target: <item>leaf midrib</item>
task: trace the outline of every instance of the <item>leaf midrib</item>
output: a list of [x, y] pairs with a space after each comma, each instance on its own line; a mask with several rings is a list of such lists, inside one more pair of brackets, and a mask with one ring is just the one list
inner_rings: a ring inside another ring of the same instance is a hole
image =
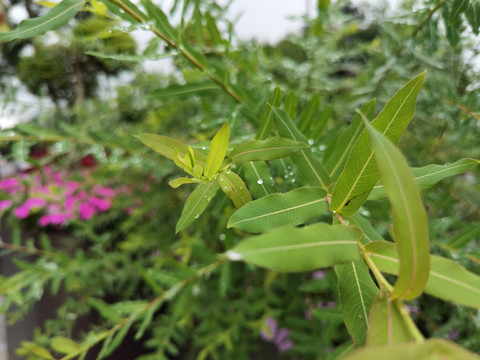
[[334, 245], [357, 245], [357, 241], [347, 240], [339, 240], [335, 241], [315, 242], [305, 244], [289, 245], [267, 248], [247, 251], [241, 252], [243, 251], [237, 251], [245, 257], [250, 255], [265, 254], [279, 252], [289, 250], [295, 250], [312, 247], [316, 247]]

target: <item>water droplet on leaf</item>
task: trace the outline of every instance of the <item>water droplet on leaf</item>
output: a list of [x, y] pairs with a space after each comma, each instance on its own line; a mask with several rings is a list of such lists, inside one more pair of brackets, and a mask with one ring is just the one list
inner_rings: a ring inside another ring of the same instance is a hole
[[263, 184], [263, 180], [262, 179], [258, 179], [257, 182], [259, 185]]

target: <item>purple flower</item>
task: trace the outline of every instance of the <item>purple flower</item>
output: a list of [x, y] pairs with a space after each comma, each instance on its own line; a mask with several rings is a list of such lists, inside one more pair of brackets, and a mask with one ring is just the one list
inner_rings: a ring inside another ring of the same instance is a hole
[[110, 209], [111, 205], [111, 200], [109, 199], [100, 198], [96, 197], [93, 197], [88, 200], [91, 205], [95, 206], [98, 210], [102, 211], [106, 211]]
[[0, 189], [4, 192], [9, 195], [12, 195], [17, 192], [19, 185], [19, 181], [15, 178], [9, 178], [1, 180], [0, 181]]
[[277, 347], [280, 352], [285, 352], [289, 350], [294, 346], [293, 342], [289, 339], [284, 342], [277, 344]]
[[266, 328], [262, 329], [260, 333], [260, 334], [263, 339], [268, 341], [273, 339], [277, 330], [278, 326], [278, 325], [277, 321], [273, 318], [269, 317], [265, 319], [265, 322]]
[[100, 186], [96, 186], [93, 191], [99, 196], [110, 198], [111, 198], [115, 196], [115, 192], [112, 188]]
[[325, 278], [326, 274], [324, 270], [318, 270], [314, 272], [313, 271], [312, 278], [316, 280], [317, 280]]
[[40, 218], [38, 222], [40, 226], [45, 226], [49, 224], [56, 225], [65, 225], [72, 217], [73, 219], [73, 214], [63, 213], [59, 214], [48, 214], [41, 217]]
[[285, 328], [282, 328], [278, 330], [275, 335], [275, 343], [280, 343], [284, 341], [290, 334], [290, 330], [289, 330]]
[[83, 220], [88, 220], [97, 214], [97, 209], [92, 205], [88, 202], [84, 202], [79, 205], [79, 210], [80, 216], [82, 219]]
[[450, 329], [449, 335], [449, 339], [454, 341], [458, 339], [458, 334], [456, 330], [452, 329], [451, 331]]
[[12, 204], [13, 202], [10, 200], [0, 200], [0, 211], [5, 210], [3, 209], [9, 208]]
[[273, 317], [269, 317], [265, 319], [266, 330], [265, 327], [261, 330], [260, 335], [265, 341], [271, 342], [275, 344], [279, 352], [284, 352], [290, 349], [294, 346], [293, 342], [289, 338], [291, 331], [285, 328], [278, 328], [278, 323]]

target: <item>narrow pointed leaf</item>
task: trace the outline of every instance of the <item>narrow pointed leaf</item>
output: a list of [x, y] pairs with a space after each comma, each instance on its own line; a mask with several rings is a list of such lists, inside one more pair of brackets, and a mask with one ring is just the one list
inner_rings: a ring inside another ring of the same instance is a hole
[[298, 129], [303, 133], [310, 129], [319, 110], [321, 101], [319, 95], [315, 93], [312, 97], [308, 103], [306, 108], [301, 112], [300, 119], [298, 123]]
[[209, 152], [207, 158], [207, 163], [205, 169], [205, 176], [209, 178], [213, 177], [219, 170], [222, 164], [225, 157], [227, 151], [230, 133], [230, 128], [227, 120], [214, 137], [211, 142]]
[[454, 249], [460, 249], [468, 243], [480, 237], [480, 221], [465, 227], [457, 234], [452, 238], [450, 240], [448, 246]]
[[[466, 158], [457, 161], [451, 164], [439, 165], [428, 165], [423, 167], [411, 169], [418, 186], [420, 190], [427, 189], [442, 180], [448, 177], [460, 174], [469, 170], [480, 163], [480, 161], [475, 159]], [[382, 183], [379, 181], [373, 189], [368, 198], [370, 200], [377, 200], [384, 199], [386, 196]]]
[[365, 121], [368, 132], [370, 143], [374, 152], [377, 166], [387, 195], [392, 206], [394, 225], [393, 231], [399, 255], [400, 265], [400, 272], [392, 294], [392, 299], [400, 298], [410, 300], [420, 295], [423, 290], [428, 279], [430, 254], [428, 229], [426, 213], [422, 204], [418, 187], [404, 157], [391, 141], [381, 134]]
[[[113, 0], [103, 0], [102, 3], [104, 3], [110, 11], [122, 19], [130, 22], [133, 24], [137, 24], [146, 20], [146, 15], [140, 11], [138, 7], [129, 0], [121, 0], [122, 4], [129, 10], [124, 12], [124, 9], [120, 8], [117, 3]], [[138, 20], [141, 19], [141, 21]]]
[[451, 10], [449, 16], [449, 25], [451, 25], [457, 22], [460, 18], [460, 14], [466, 10], [468, 8], [470, 0], [454, 0], [452, 5], [451, 6]]
[[5, 42], [17, 39], [21, 39], [30, 38], [41, 35], [49, 31], [58, 29], [74, 17], [85, 5], [85, 1], [79, 0], [63, 0], [63, 1], [51, 9], [48, 13], [43, 16], [31, 19], [21, 21], [17, 28], [12, 31], [0, 34], [0, 42]]
[[279, 86], [277, 86], [268, 99], [260, 120], [260, 127], [256, 135], [256, 139], [260, 140], [264, 139], [268, 137], [273, 127], [272, 112], [273, 114], [272, 106], [276, 107], [280, 106], [282, 99], [282, 93]]
[[149, 93], [147, 98], [152, 99], [157, 99], [178, 98], [199, 94], [199, 95], [209, 91], [219, 90], [219, 86], [211, 81], [205, 81], [207, 82], [195, 83], [189, 83], [181, 85], [172, 85], [165, 88], [157, 89]]
[[353, 225], [357, 226], [362, 229], [364, 236], [362, 243], [365, 244], [373, 241], [380, 240], [384, 240], [381, 235], [377, 232], [370, 222], [361, 215], [357, 213], [346, 219]]
[[177, 29], [171, 25], [167, 15], [162, 11], [160, 7], [156, 6], [151, 0], [141, 0], [141, 3], [147, 12], [147, 13], [150, 18], [154, 22], [156, 27], [167, 41], [170, 44], [176, 44], [177, 39], [179, 38], [179, 34]]
[[[372, 150], [369, 146], [367, 134], [364, 130], [352, 148], [344, 169], [340, 175], [333, 191], [330, 209], [340, 213], [345, 216], [349, 216], [356, 212], [365, 201], [378, 180], [378, 175]], [[392, 141], [396, 143], [414, 115], [416, 99], [424, 80], [425, 74], [424, 72], [411, 80], [392, 97], [381, 112], [376, 119], [372, 121], [372, 126]]]
[[132, 62], [148, 60], [157, 60], [165, 58], [175, 56], [171, 53], [165, 54], [143, 54], [139, 55], [131, 54], [109, 54], [96, 51], [86, 51], [85, 54], [93, 56], [102, 59], [109, 59], [121, 61], [132, 61]]
[[227, 257], [234, 261], [242, 260], [249, 263], [279, 272], [293, 272], [312, 271], [319, 268], [328, 267], [341, 263], [361, 260], [361, 255], [358, 248], [357, 242], [362, 235], [358, 228], [339, 225], [330, 225], [323, 223], [319, 223], [301, 228], [289, 227], [281, 227], [267, 233], [245, 239], [226, 253]]
[[[351, 150], [364, 128], [360, 114], [356, 113], [350, 125], [339, 134], [337, 140], [330, 145], [333, 150], [327, 149], [326, 154], [330, 155], [324, 159], [325, 168], [333, 181], [337, 180], [346, 163]], [[375, 105], [375, 98], [367, 103], [361, 108], [361, 112], [369, 119], [372, 119], [374, 115]]]
[[477, 356], [454, 343], [443, 339], [431, 339], [424, 342], [415, 342], [409, 343], [379, 346], [371, 346], [360, 348], [341, 359], [344, 360], [404, 360], [408, 359], [423, 360], [456, 360], [460, 359], [465, 360], [478, 360]]
[[254, 201], [247, 204], [233, 214], [228, 223], [227, 227], [234, 227], [251, 232], [263, 232], [270, 229], [284, 225], [295, 225], [302, 224], [313, 218], [318, 216], [325, 212], [328, 208], [326, 197], [326, 191], [321, 188], [308, 187], [310, 188], [299, 188], [283, 194], [273, 194]]
[[51, 341], [51, 346], [55, 351], [60, 353], [63, 354], [68, 354], [73, 353], [79, 350], [80, 350], [80, 346], [74, 341], [68, 338], [67, 338], [60, 336], [55, 336]]
[[[304, 180], [311, 186], [320, 186], [326, 189], [330, 183], [330, 180], [328, 174], [319, 160], [313, 156], [313, 154], [310, 149], [306, 149], [292, 155], [291, 158], [295, 164]], [[307, 139], [297, 128], [286, 112], [278, 108], [273, 108], [273, 118], [277, 129], [281, 137], [287, 138], [296, 141], [307, 143]]]
[[277, 190], [269, 169], [265, 162], [247, 162], [242, 164], [242, 167], [244, 171], [246, 181], [249, 189], [253, 197], [258, 198], [278, 192]]
[[474, 34], [478, 35], [479, 34], [480, 22], [480, 1], [476, 0], [478, 1], [471, 1], [469, 7], [465, 13], [467, 20], [471, 27]]
[[333, 107], [330, 105], [328, 105], [321, 111], [315, 122], [312, 126], [311, 130], [305, 132], [308, 137], [312, 139], [317, 139], [322, 133], [326, 127], [333, 111]]
[[[171, 160], [174, 160], [175, 149], [177, 149], [179, 154], [183, 157], [188, 153], [188, 146], [175, 139], [166, 136], [154, 134], [142, 133], [134, 136], [141, 141], [145, 145], [149, 147], [156, 152]], [[196, 157], [196, 162], [205, 167], [207, 161], [207, 157], [202, 153], [194, 148], [195, 159]]]
[[213, 181], [206, 183], [200, 183], [190, 195], [187, 200], [185, 204], [180, 218], [177, 223], [176, 228], [177, 233], [184, 229], [196, 220], [203, 212], [216, 194], [218, 190], [218, 186], [215, 181]]
[[345, 324], [356, 346], [360, 346], [365, 344], [368, 327], [368, 316], [374, 300], [378, 292], [378, 288], [373, 281], [368, 268], [364, 262], [352, 262], [350, 263], [335, 265], [335, 270], [338, 280], [339, 297]]
[[[468, 271], [460, 265], [451, 260], [438, 256], [431, 255], [430, 275], [424, 291], [428, 294], [436, 297], [462, 305], [476, 308], [480, 308], [480, 276]], [[399, 262], [396, 248], [393, 243], [382, 241], [376, 241], [366, 245], [365, 249], [370, 257], [378, 268], [383, 272], [397, 275], [399, 270]]]
[[182, 185], [190, 183], [194, 183], [198, 181], [193, 180], [195, 179], [185, 177], [182, 177], [174, 179], [170, 181], [169, 180], [169, 185], [173, 188], [177, 188]]
[[221, 173], [216, 177], [216, 181], [220, 187], [223, 192], [231, 199], [236, 207], [240, 208], [244, 205], [252, 200], [247, 188], [245, 184], [241, 178], [235, 173], [230, 171], [226, 171], [228, 172]]
[[255, 140], [235, 146], [229, 155], [233, 163], [240, 163], [250, 161], [261, 161], [272, 160], [286, 157], [300, 150], [308, 148], [307, 144], [296, 141], [278, 137], [273, 137], [265, 140]]
[[288, 95], [285, 99], [284, 105], [284, 109], [290, 117], [290, 118], [294, 119], [296, 118], [297, 98], [294, 93], [295, 92], [292, 92], [288, 94]]
[[383, 288], [378, 294], [373, 303], [369, 317], [369, 329], [367, 335], [367, 345], [371, 346], [380, 345], [390, 345], [409, 342], [414, 340], [414, 337], [410, 330], [402, 313], [402, 308], [408, 314], [400, 300], [392, 300], [387, 290]]

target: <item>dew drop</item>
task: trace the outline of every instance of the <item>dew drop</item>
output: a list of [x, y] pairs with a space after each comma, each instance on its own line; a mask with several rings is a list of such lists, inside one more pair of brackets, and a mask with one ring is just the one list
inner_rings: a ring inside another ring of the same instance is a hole
[[258, 179], [257, 182], [259, 185], [263, 184], [263, 180], [262, 179]]
[[223, 177], [220, 177], [220, 181], [223, 181], [224, 180]]
[[242, 260], [243, 256], [240, 253], [230, 250], [226, 252], [226, 256], [231, 260], [233, 261], [237, 261]]
[[292, 178], [291, 182], [294, 183], [296, 182], [296, 179], [294, 178]]
[[224, 189], [227, 190], [229, 188], [226, 186], [224, 186]]
[[236, 164], [232, 164], [231, 167], [232, 169], [236, 169], [237, 167], [237, 165]]
[[292, 171], [288, 174], [291, 176], [295, 175], [294, 174], [294, 172]]
[[196, 214], [194, 215], [195, 219], [198, 219], [200, 216], [200, 214]]
[[229, 170], [225, 172], [227, 173], [225, 174], [230, 174], [232, 172]]
[[322, 151], [326, 150], [326, 146], [323, 144], [319, 146], [319, 150]]
[[206, 150], [206, 147], [204, 146], [202, 146], [202, 150]]
[[313, 145], [314, 144], [314, 140], [312, 139], [308, 139], [308, 143], [309, 145]]
[[219, 240], [222, 241], [224, 241], [226, 239], [226, 235], [222, 233], [219, 235]]

